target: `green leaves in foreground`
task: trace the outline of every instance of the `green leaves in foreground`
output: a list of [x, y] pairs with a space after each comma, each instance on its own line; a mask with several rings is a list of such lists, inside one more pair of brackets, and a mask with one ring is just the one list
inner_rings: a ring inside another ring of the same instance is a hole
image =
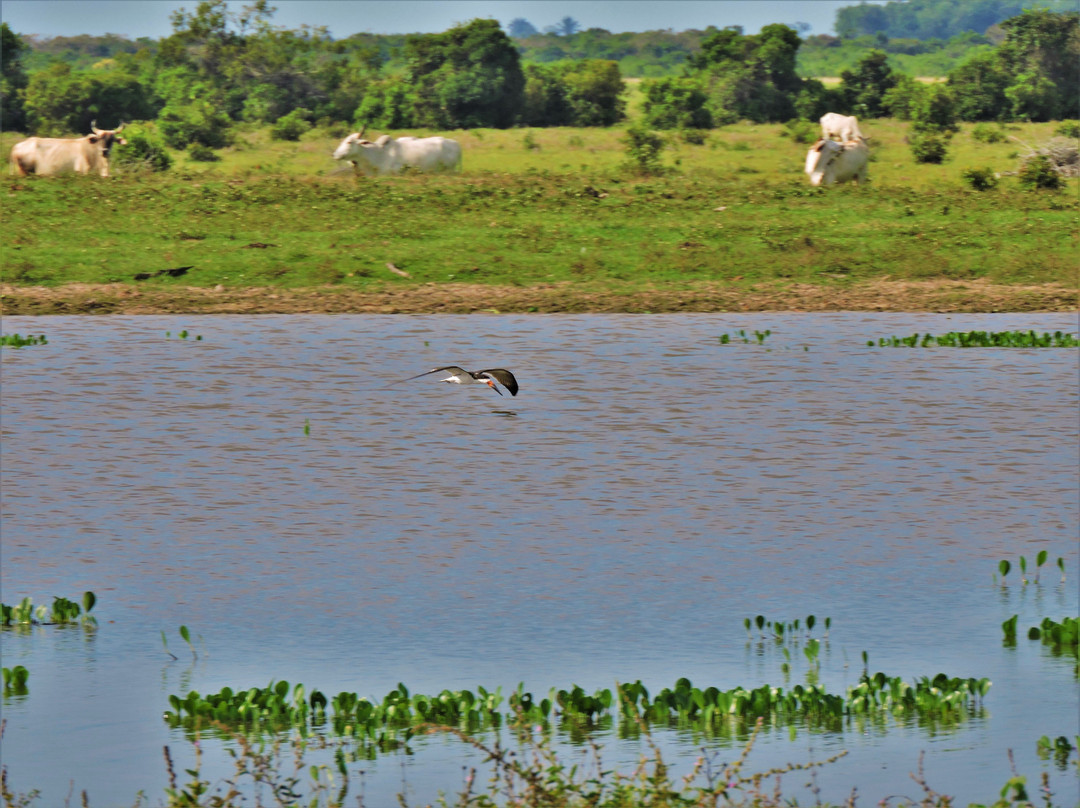
[[1033, 331], [1017, 331], [999, 332], [972, 331], [966, 332], [949, 332], [940, 336], [935, 336], [928, 333], [921, 336], [917, 333], [909, 337], [902, 337], [879, 338], [876, 343], [872, 339], [866, 343], [870, 347], [951, 347], [1010, 347], [1033, 348], [1070, 347], [1080, 346], [1080, 341], [1076, 336], [1059, 331], [1040, 335]]

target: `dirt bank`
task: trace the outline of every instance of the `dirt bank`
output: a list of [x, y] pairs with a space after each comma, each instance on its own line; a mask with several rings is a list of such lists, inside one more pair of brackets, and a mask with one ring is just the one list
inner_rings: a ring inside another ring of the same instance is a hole
[[75, 284], [52, 288], [0, 285], [0, 309], [4, 315], [185, 313], [189, 314], [336, 313], [608, 312], [809, 311], [924, 311], [939, 312], [1068, 311], [1078, 309], [1077, 290], [1058, 284], [1022, 286], [993, 284], [981, 281], [878, 281], [856, 285], [761, 285], [746, 287], [703, 285], [690, 288], [623, 292], [609, 290], [589, 291], [576, 285], [560, 284], [528, 287], [434, 284], [395, 287], [369, 292], [330, 287], [295, 289], [265, 288], [206, 288], [171, 285], [133, 287], [125, 284], [87, 285]]

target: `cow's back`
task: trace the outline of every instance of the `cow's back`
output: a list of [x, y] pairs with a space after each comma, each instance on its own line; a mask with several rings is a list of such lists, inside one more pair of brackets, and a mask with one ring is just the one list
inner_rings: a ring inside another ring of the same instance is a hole
[[435, 171], [443, 169], [455, 169], [460, 165], [461, 155], [460, 145], [456, 141], [439, 136], [424, 138], [404, 137], [396, 139], [403, 164], [424, 171]]

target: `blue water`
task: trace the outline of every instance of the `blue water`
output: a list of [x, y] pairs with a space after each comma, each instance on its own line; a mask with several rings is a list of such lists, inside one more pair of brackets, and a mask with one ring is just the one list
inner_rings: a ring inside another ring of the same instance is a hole
[[[576, 683], [590, 690], [640, 678], [654, 691], [684, 676], [704, 688], [804, 682], [807, 664], [797, 652], [786, 683], [779, 651], [746, 636], [744, 617], [833, 619], [819, 674], [832, 692], [856, 682], [866, 650], [871, 669], [902, 676], [988, 676], [993, 682], [984, 713], [950, 728], [899, 724], [842, 733], [766, 731], [750, 759], [759, 768], [849, 752], [816, 775], [822, 799], [842, 801], [856, 785], [863, 801], [922, 793], [910, 777], [923, 750], [928, 783], [962, 803], [992, 801], [1009, 775], [1008, 749], [1032, 784], [1047, 770], [1064, 806], [1078, 802], [1076, 778], [1035, 754], [1038, 737], [1077, 734], [1080, 697], [1072, 665], [1026, 640], [1003, 649], [1000, 623], [1019, 613], [1021, 628], [1078, 613], [1077, 358], [1076, 350], [868, 348], [869, 338], [953, 330], [1076, 330], [1075, 316], [1053, 314], [846, 314], [5, 317], [4, 333], [47, 333], [49, 345], [3, 350], [2, 601], [96, 592], [97, 632], [48, 627], [0, 634], [4, 667], [23, 663], [31, 672], [29, 696], [5, 698], [2, 756], [16, 790], [41, 789], [44, 806], [86, 788], [92, 805], [130, 805], [140, 789], [156, 800], [167, 782], [161, 747], [190, 760], [191, 747], [160, 719], [170, 694], [298, 681], [329, 693], [348, 690], [379, 699], [400, 681], [414, 691], [524, 685], [535, 693]], [[465, 752], [458, 742], [424, 738], [413, 756], [390, 755], [364, 765], [365, 804], [389, 805], [404, 787], [416, 805], [458, 788]], [[511, 368], [522, 386], [516, 398], [427, 378], [392, 383], [442, 364]], [[1018, 558], [1064, 557], [1069, 578], [1044, 566], [1038, 585], [1019, 583]], [[700, 754], [701, 739], [663, 731], [656, 738], [681, 767]], [[215, 777], [229, 772], [218, 742], [205, 740], [203, 763]], [[608, 735], [611, 759], [631, 765], [643, 747]], [[806, 802], [808, 775], [791, 774], [784, 791]], [[1014, 562], [1006, 587], [992, 579], [1001, 558]], [[197, 658], [176, 632], [189, 626]], [[759, 346], [751, 331], [772, 331]]]

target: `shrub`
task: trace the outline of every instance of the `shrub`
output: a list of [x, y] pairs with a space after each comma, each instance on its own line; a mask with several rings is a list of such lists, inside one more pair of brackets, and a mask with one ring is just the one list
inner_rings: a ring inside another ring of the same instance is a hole
[[1055, 130], [1055, 134], [1068, 138], [1076, 139], [1080, 139], [1080, 120], [1063, 120]]
[[189, 145], [188, 152], [189, 158], [194, 161], [201, 162], [216, 162], [221, 160], [220, 156], [209, 147], [199, 142], [194, 142]]
[[703, 129], [698, 129], [689, 128], [680, 130], [679, 135], [681, 140], [687, 144], [696, 145], [704, 145], [708, 139], [708, 131]]
[[230, 118], [223, 112], [217, 111], [210, 103], [197, 101], [183, 106], [165, 106], [160, 115], [158, 121], [163, 136], [167, 145], [172, 148], [184, 149], [194, 142], [210, 148], [221, 148], [231, 144], [232, 139]]
[[541, 146], [536, 140], [531, 130], [527, 130], [523, 137], [523, 145], [526, 150], [540, 150]]
[[311, 114], [309, 110], [302, 108], [298, 108], [277, 119], [270, 129], [270, 137], [275, 140], [298, 141], [301, 135], [313, 128], [309, 118]]
[[643, 116], [647, 125], [659, 129], [707, 129], [712, 127], [715, 122], [707, 106], [709, 98], [698, 80], [676, 77], [644, 82], [642, 88], [644, 97], [643, 106]]
[[987, 143], [994, 143], [1003, 142], [1006, 138], [1005, 132], [1001, 126], [994, 126], [984, 123], [980, 123], [973, 128], [971, 134], [972, 138], [979, 141]]
[[1063, 178], [1056, 170], [1050, 158], [1044, 154], [1035, 154], [1026, 159], [1019, 172], [1019, 180], [1021, 185], [1030, 190], [1058, 190], [1063, 187], [1065, 183]]
[[947, 150], [947, 137], [938, 133], [926, 132], [928, 133], [918, 133], [912, 136], [910, 145], [912, 153], [917, 163], [940, 164], [944, 161]]
[[142, 125], [125, 127], [123, 135], [128, 144], [121, 146], [117, 146], [112, 156], [114, 164], [131, 168], [142, 168], [155, 172], [164, 172], [172, 166], [172, 159], [157, 132]]
[[990, 190], [996, 187], [998, 183], [998, 179], [993, 169], [986, 167], [981, 168], [974, 168], [968, 169], [962, 172], [962, 177], [973, 190], [980, 191], [985, 191]]
[[634, 172], [643, 175], [652, 175], [664, 173], [664, 168], [660, 159], [660, 154], [666, 144], [664, 138], [656, 132], [640, 127], [631, 127], [626, 130], [626, 135], [623, 141], [626, 145], [627, 165]]
[[816, 142], [819, 136], [819, 126], [811, 121], [794, 119], [785, 123], [783, 129], [783, 134], [792, 139], [795, 143], [804, 144], [810, 144]]

